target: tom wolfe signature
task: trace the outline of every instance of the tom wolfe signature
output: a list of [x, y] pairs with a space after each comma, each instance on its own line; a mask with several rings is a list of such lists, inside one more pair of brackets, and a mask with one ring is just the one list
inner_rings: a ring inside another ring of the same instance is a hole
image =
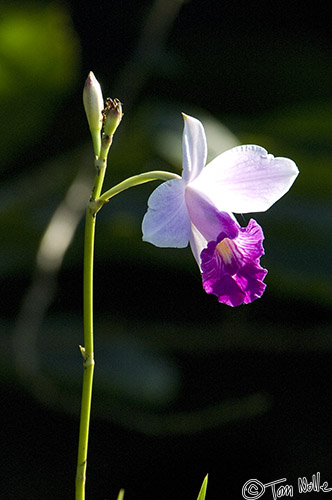
[[[262, 497], [266, 492], [265, 499], [271, 497], [275, 500], [282, 497], [293, 497], [294, 493], [294, 486], [289, 484], [284, 484], [287, 480], [285, 477], [274, 481], [263, 484], [263, 483], [256, 479], [250, 479], [242, 486], [242, 497], [246, 500], [256, 500]], [[332, 488], [330, 488], [327, 481], [322, 482], [320, 472], [312, 475], [312, 478], [308, 480], [306, 477], [298, 477], [297, 488], [298, 493], [308, 493], [312, 492], [321, 493], [328, 493], [332, 491]]]

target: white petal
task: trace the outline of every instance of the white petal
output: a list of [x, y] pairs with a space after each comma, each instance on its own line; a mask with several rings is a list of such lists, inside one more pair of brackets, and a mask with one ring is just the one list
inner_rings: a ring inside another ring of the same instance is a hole
[[200, 264], [201, 262], [200, 255], [203, 249], [207, 247], [207, 241], [194, 225], [192, 223], [192, 233], [190, 239], [190, 244], [192, 252], [199, 267], [201, 270], [201, 266]]
[[194, 188], [204, 192], [219, 210], [238, 213], [258, 212], [266, 210], [286, 193], [290, 188], [299, 172], [297, 166], [292, 160], [280, 157], [276, 158], [261, 147], [253, 145], [246, 145], [233, 148], [221, 154], [206, 166], [198, 178], [191, 184]]
[[207, 143], [204, 128], [201, 122], [195, 118], [183, 114], [184, 122], [184, 128], [182, 144], [183, 158], [183, 172], [182, 176], [185, 182], [191, 182], [199, 175], [206, 163], [207, 153]]
[[189, 215], [186, 207], [184, 194], [185, 186], [185, 182], [181, 179], [175, 179], [163, 183], [155, 189], [149, 198], [148, 203], [148, 210], [144, 217], [142, 222], [143, 240], [151, 243], [159, 247], [171, 247], [182, 248], [187, 247], [191, 231]]

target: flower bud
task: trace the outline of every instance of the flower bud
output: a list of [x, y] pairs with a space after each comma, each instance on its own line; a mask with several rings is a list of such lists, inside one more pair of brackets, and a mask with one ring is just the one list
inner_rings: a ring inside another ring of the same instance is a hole
[[104, 133], [108, 136], [112, 137], [120, 123], [123, 115], [121, 102], [117, 99], [112, 100], [111, 98], [107, 98], [105, 102], [105, 109], [103, 110], [104, 122]]
[[99, 156], [101, 140], [101, 131], [103, 120], [103, 116], [102, 114], [104, 106], [103, 97], [100, 85], [91, 70], [85, 83], [83, 91], [83, 102], [89, 126], [92, 137], [95, 156]]

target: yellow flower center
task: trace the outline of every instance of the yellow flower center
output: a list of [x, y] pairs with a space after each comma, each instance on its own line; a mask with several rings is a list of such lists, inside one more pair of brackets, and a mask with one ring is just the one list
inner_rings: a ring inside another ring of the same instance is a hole
[[217, 244], [216, 248], [219, 254], [222, 258], [225, 264], [229, 264], [231, 261], [233, 256], [232, 241], [232, 240], [228, 238], [225, 238]]

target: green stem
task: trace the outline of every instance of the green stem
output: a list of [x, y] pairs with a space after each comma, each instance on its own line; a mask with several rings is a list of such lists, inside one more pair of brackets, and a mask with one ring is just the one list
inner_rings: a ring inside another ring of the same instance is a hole
[[93, 380], [94, 364], [93, 313], [93, 273], [96, 212], [91, 207], [95, 199], [99, 197], [103, 183], [107, 164], [106, 159], [107, 153], [102, 157], [96, 158], [95, 163], [97, 171], [90, 200], [86, 210], [84, 248], [84, 266], [83, 289], [83, 309], [84, 331], [84, 347], [80, 347], [83, 358], [83, 378], [80, 423], [77, 466], [75, 489], [76, 493], [75, 500], [85, 500], [85, 490], [88, 446]]
[[96, 215], [99, 209], [112, 197], [128, 188], [155, 180], [169, 180], [179, 178], [179, 176], [168, 172], [156, 171], [149, 172], [137, 175], [129, 178], [110, 189], [100, 196], [105, 175], [106, 167], [106, 159], [111, 140], [108, 136], [104, 136], [102, 140], [101, 155], [94, 161], [97, 171], [91, 197], [86, 212], [84, 246], [84, 270], [83, 289], [84, 347], [80, 347], [83, 358], [83, 379], [79, 437], [78, 454], [76, 477], [76, 493], [75, 500], [85, 500], [85, 491], [87, 460], [88, 444], [91, 408], [94, 367], [93, 310], [93, 270]]
[[85, 237], [84, 250], [84, 267], [83, 298], [84, 310], [83, 314], [84, 320], [84, 347], [80, 347], [83, 358], [83, 378], [79, 440], [76, 479], [76, 500], [85, 500], [85, 490], [87, 458], [89, 431], [91, 407], [94, 367], [93, 314], [93, 258], [94, 254], [95, 216], [88, 207], [86, 211]]
[[162, 171], [150, 171], [133, 176], [123, 181], [110, 189], [106, 191], [101, 195], [97, 201], [97, 203], [101, 202], [101, 204], [107, 202], [110, 198], [129, 188], [152, 181], [157, 180], [161, 180], [165, 181], [180, 178], [180, 176], [176, 174], [168, 172]]

